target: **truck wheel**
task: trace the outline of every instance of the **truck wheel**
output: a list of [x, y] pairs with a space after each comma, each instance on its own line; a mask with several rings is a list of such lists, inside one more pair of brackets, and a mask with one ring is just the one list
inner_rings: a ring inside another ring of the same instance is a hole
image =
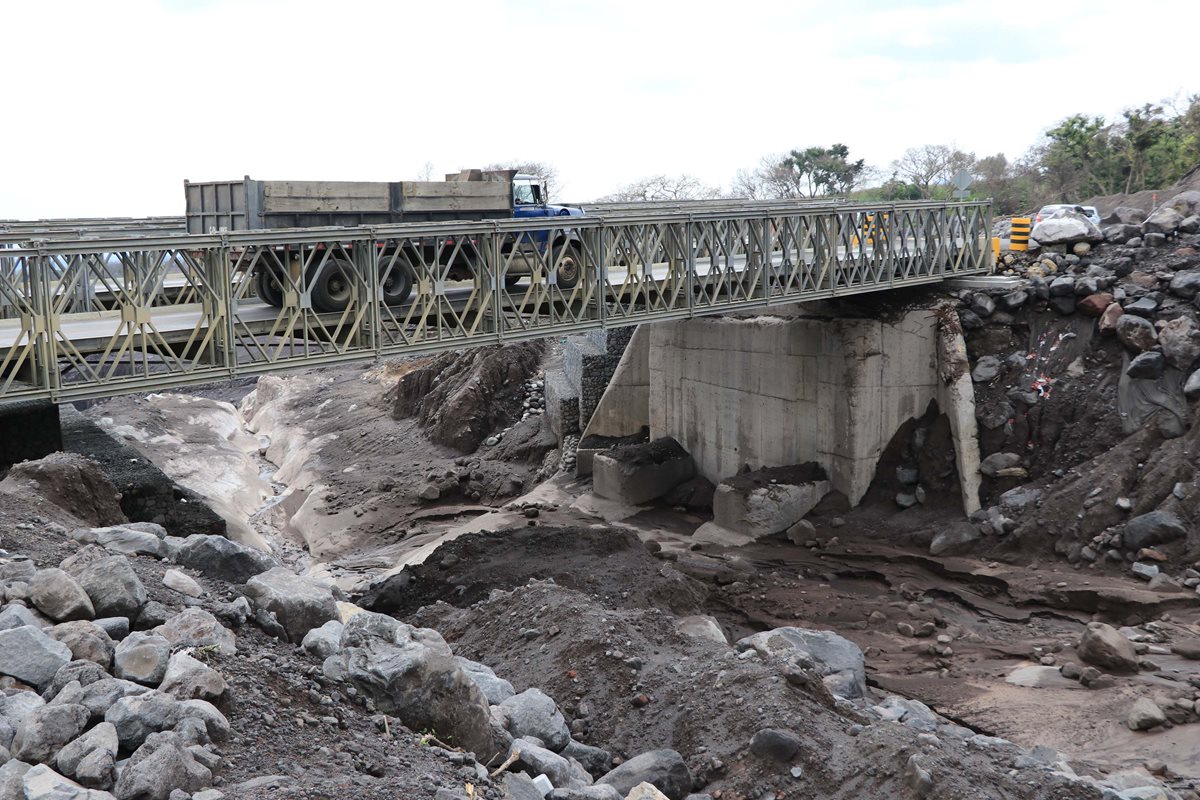
[[578, 285], [583, 273], [584, 266], [581, 252], [577, 245], [569, 245], [561, 257], [555, 273], [558, 287], [563, 290], [573, 289]]
[[398, 255], [392, 263], [388, 257], [381, 257], [380, 273], [382, 284], [382, 303], [387, 306], [400, 306], [410, 298], [413, 286], [413, 272], [408, 258], [403, 255]]
[[264, 302], [276, 308], [283, 308], [284, 292], [282, 283], [272, 269], [261, 265], [255, 272], [254, 279], [254, 286], [257, 296]]
[[336, 312], [346, 309], [353, 293], [352, 286], [354, 270], [350, 262], [330, 257], [312, 283], [311, 295], [315, 309], [321, 312]]

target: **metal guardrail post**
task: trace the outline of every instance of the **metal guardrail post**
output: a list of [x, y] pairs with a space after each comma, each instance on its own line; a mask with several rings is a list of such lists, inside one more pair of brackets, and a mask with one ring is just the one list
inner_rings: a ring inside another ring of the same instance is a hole
[[[685, 237], [681, 245], [685, 248], [686, 293], [688, 318], [693, 317], [695, 313], [696, 261], [697, 256], [696, 252], [698, 242], [693, 215], [689, 214], [684, 225]], [[710, 274], [711, 272], [711, 258], [710, 260]]]

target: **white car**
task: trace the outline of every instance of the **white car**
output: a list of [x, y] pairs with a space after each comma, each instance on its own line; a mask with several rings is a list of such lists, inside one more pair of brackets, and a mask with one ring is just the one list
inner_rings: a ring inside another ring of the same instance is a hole
[[1043, 206], [1037, 213], [1033, 224], [1035, 225], [1053, 216], [1057, 213], [1063, 211], [1073, 211], [1086, 217], [1094, 224], [1098, 227], [1101, 225], [1101, 218], [1096, 207], [1068, 204], [1052, 204]]

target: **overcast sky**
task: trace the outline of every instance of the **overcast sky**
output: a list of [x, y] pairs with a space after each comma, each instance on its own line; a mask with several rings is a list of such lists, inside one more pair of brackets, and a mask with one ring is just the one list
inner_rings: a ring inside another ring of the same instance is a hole
[[182, 181], [234, 178], [388, 180], [415, 179], [428, 161], [437, 175], [498, 160], [525, 159], [551, 163], [559, 171], [562, 199], [592, 199], [644, 175], [690, 173], [711, 184], [727, 186], [740, 167], [752, 167], [765, 154], [841, 141], [872, 166], [884, 167], [908, 146], [945, 142], [976, 153], [1019, 156], [1055, 121], [1075, 112], [1113, 115], [1128, 106], [1200, 90], [1193, 43], [1200, 11], [1185, 0], [1056, 0], [1052, 3], [986, 3], [981, 0], [790, 0], [591, 0], [398, 1], [376, 0], [108, 0], [16, 2], [0, 2], [6, 120], [0, 131], [0, 218], [182, 214]]

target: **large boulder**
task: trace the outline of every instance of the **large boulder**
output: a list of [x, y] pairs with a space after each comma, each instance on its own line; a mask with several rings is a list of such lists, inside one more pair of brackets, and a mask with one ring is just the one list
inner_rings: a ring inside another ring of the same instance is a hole
[[176, 652], [171, 656], [159, 690], [181, 700], [198, 699], [214, 702], [219, 701], [224, 695], [227, 689], [226, 681], [220, 673], [184, 652]]
[[1187, 217], [1200, 214], [1200, 191], [1194, 190], [1189, 190], [1174, 196], [1167, 205], [1176, 211], [1183, 217]]
[[674, 750], [664, 749], [644, 753], [628, 760], [600, 778], [596, 783], [602, 785], [611, 785], [619, 791], [622, 796], [627, 796], [635, 787], [644, 782], [652, 785], [672, 800], [683, 800], [692, 790], [692, 778], [687, 766], [680, 754]]
[[165, 638], [173, 648], [216, 646], [224, 656], [237, 653], [236, 636], [232, 631], [221, 624], [214, 615], [203, 609], [192, 607], [173, 615], [162, 624], [154, 628], [153, 632]]
[[300, 576], [283, 567], [276, 567], [252, 578], [246, 584], [245, 593], [254, 607], [260, 610], [273, 613], [286, 631], [290, 641], [299, 643], [309, 631], [322, 625], [327, 621], [339, 618], [335, 599], [329, 587], [315, 579]]
[[1037, 224], [1031, 232], [1031, 238], [1044, 246], [1073, 244], [1079, 242], [1103, 242], [1103, 236], [1097, 226], [1086, 217], [1073, 211], [1063, 210]]
[[454, 661], [464, 672], [480, 689], [491, 705], [499, 705], [516, 694], [511, 682], [497, 676], [493, 670], [485, 665], [456, 656]]
[[45, 615], [55, 621], [90, 620], [96, 615], [93, 604], [86, 592], [71, 576], [60, 568], [40, 569], [29, 583], [29, 597], [34, 606]]
[[1182, 214], [1169, 206], [1162, 206], [1150, 214], [1143, 224], [1143, 230], [1147, 233], [1158, 233], [1166, 235], [1173, 234], [1177, 229], [1184, 218]]
[[121, 616], [135, 618], [147, 600], [146, 590], [126, 556], [114, 555], [91, 561], [76, 568], [73, 575], [91, 600], [99, 617]]
[[178, 734], [172, 731], [150, 734], [142, 745], [136, 750], [122, 770], [114, 792], [117, 800], [167, 800], [176, 789], [190, 794], [210, 785], [213, 776], [209, 769], [197, 761]]
[[1200, 271], [1192, 270], [1184, 270], [1174, 273], [1168, 287], [1171, 293], [1180, 297], [1191, 300], [1200, 292]]
[[57, 767], [62, 774], [72, 778], [76, 777], [76, 770], [80, 762], [86, 757], [97, 751], [106, 752], [115, 757], [120, 746], [115, 727], [110, 723], [102, 722], [64, 746], [57, 754]]
[[1116, 335], [1123, 345], [1131, 352], [1138, 353], [1148, 350], [1157, 344], [1157, 332], [1153, 324], [1147, 320], [1131, 314], [1124, 314], [1118, 318], [1116, 325]]
[[1142, 209], [1134, 207], [1124, 206], [1117, 206], [1111, 213], [1102, 219], [1102, 223], [1109, 225], [1118, 224], [1139, 225], [1145, 220], [1147, 213]]
[[111, 664], [115, 646], [111, 638], [103, 628], [93, 622], [81, 620], [59, 624], [48, 630], [47, 634], [52, 638], [63, 643], [70, 649], [73, 660], [93, 662], [106, 671]]
[[579, 788], [590, 786], [593, 780], [581, 764], [544, 747], [529, 739], [516, 739], [509, 750], [509, 756], [517, 755], [517, 763], [532, 775], [545, 774], [556, 788]]
[[1131, 239], [1142, 235], [1142, 230], [1139, 224], [1112, 224], [1103, 228], [1103, 235], [1106, 242], [1114, 244], [1123, 244]]
[[764, 657], [782, 657], [800, 661], [810, 661], [815, 669], [824, 677], [826, 685], [836, 694], [852, 698], [865, 696], [865, 660], [862, 652], [857, 645], [831, 631], [822, 631], [791, 627], [781, 627], [740, 639], [736, 645], [739, 651], [754, 650]]
[[1127, 550], [1137, 550], [1186, 538], [1187, 528], [1184, 522], [1175, 514], [1165, 511], [1153, 511], [1128, 519], [1122, 532], [1122, 543]]
[[104, 719], [114, 725], [122, 748], [128, 751], [136, 750], [153, 733], [172, 729], [185, 719], [197, 719], [203, 723], [208, 736], [214, 741], [221, 741], [229, 735], [230, 729], [228, 721], [212, 704], [202, 700], [179, 701], [162, 692], [151, 690], [141, 694], [120, 698], [105, 712]]
[[85, 544], [96, 543], [107, 550], [129, 556], [146, 555], [161, 559], [167, 556], [167, 547], [163, 539], [153, 532], [125, 526], [108, 526], [110, 527], [76, 529], [70, 534], [73, 539]]
[[25, 800], [114, 800], [113, 795], [106, 791], [86, 788], [60, 775], [44, 764], [39, 764], [25, 772], [22, 779], [22, 787], [23, 795], [17, 796]]
[[270, 556], [262, 552], [236, 543], [222, 536], [196, 534], [186, 538], [174, 556], [176, 562], [199, 572], [207, 577], [218, 579], [231, 583], [244, 583], [254, 576], [278, 566]]
[[374, 701], [379, 711], [397, 716], [412, 730], [433, 729], [452, 737], [454, 742], [473, 752], [478, 760], [485, 763], [501, 750], [493, 736], [488, 702], [478, 687], [454, 662], [452, 657], [413, 641], [398, 645], [379, 638], [369, 638], [358, 646], [348, 647], [324, 660], [323, 669], [326, 678], [351, 685]]
[[0, 632], [0, 674], [7, 675], [40, 688], [51, 681], [58, 669], [72, 660], [71, 651], [66, 645], [53, 639], [40, 629], [30, 626], [24, 626]]
[[37, 709], [30, 713], [23, 723], [16, 731], [11, 748], [13, 757], [26, 762], [52, 762], [64, 745], [77, 737], [86, 729], [90, 716], [88, 709], [83, 706], [74, 704], [50, 704]]
[[106, 677], [81, 687], [77, 682], [68, 683], [52, 700], [52, 704], [70, 703], [82, 705], [89, 710], [92, 722], [103, 720], [108, 710], [120, 699], [139, 695], [151, 691], [146, 687], [127, 680]]
[[311, 655], [317, 656], [323, 659], [337, 652], [340, 647], [340, 637], [345, 625], [340, 620], [330, 620], [318, 628], [311, 629], [304, 637], [301, 643], [302, 648]]
[[1138, 657], [1132, 642], [1106, 623], [1092, 622], [1086, 627], [1075, 650], [1080, 660], [1114, 673], [1133, 674], [1137, 672], [1139, 667]]
[[507, 728], [514, 738], [534, 737], [542, 741], [551, 750], [557, 753], [564, 749], [570, 740], [570, 731], [565, 719], [552, 699], [536, 688], [532, 688], [504, 700], [499, 706], [500, 711], [508, 720]]

